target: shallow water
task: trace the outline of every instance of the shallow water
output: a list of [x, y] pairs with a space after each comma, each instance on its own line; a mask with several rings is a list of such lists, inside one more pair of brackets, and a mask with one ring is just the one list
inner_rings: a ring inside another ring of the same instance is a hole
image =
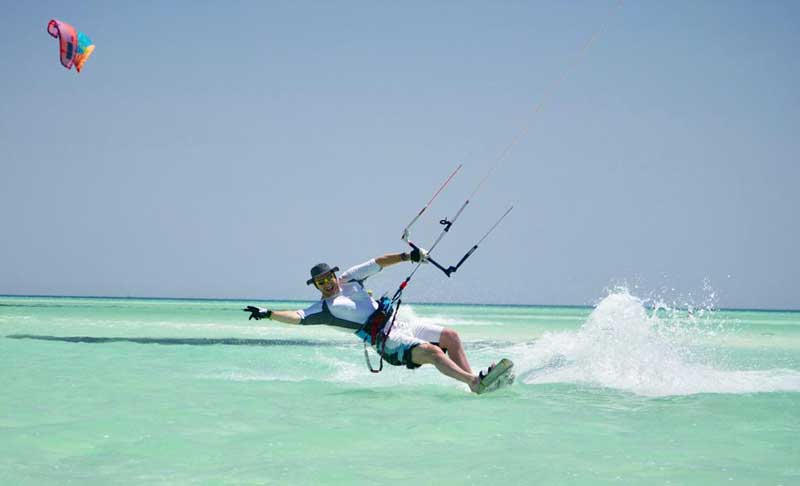
[[[401, 481], [494, 484], [799, 484], [800, 472], [800, 312], [648, 310], [637, 297], [618, 290], [593, 308], [436, 305], [404, 305], [401, 318], [443, 324], [458, 329], [475, 369], [507, 355], [515, 361], [518, 377], [513, 387], [479, 397], [428, 367], [413, 371], [392, 367], [375, 376], [366, 369], [361, 345], [348, 333], [318, 326], [301, 327], [248, 320], [240, 308], [249, 302], [21, 297], [0, 297], [0, 477], [2, 484], [311, 484], [394, 483]], [[271, 308], [302, 308], [302, 303], [268, 302]]]

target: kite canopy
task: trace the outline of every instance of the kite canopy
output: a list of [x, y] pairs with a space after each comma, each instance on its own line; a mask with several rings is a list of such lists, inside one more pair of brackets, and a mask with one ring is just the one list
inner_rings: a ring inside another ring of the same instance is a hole
[[60, 58], [63, 66], [68, 69], [75, 65], [77, 71], [80, 72], [84, 64], [91, 55], [95, 47], [89, 37], [81, 32], [77, 31], [74, 27], [65, 22], [54, 19], [48, 23], [47, 30], [50, 35], [55, 38], [59, 38], [60, 48]]

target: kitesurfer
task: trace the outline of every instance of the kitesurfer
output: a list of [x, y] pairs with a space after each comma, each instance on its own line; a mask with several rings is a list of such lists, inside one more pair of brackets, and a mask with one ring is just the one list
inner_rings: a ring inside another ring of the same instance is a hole
[[331, 268], [326, 262], [312, 266], [307, 286], [312, 284], [321, 292], [321, 299], [304, 310], [272, 310], [250, 306], [243, 310], [251, 313], [250, 320], [266, 318], [288, 324], [315, 325], [328, 325], [350, 329], [375, 348], [388, 363], [413, 369], [425, 364], [433, 364], [442, 374], [467, 384], [472, 392], [479, 392], [481, 379], [492, 370], [475, 375], [471, 369], [458, 334], [455, 330], [432, 324], [408, 323], [395, 319], [386, 338], [376, 340], [374, 331], [371, 343], [369, 330], [364, 327], [379, 310], [379, 304], [364, 287], [364, 281], [389, 266], [406, 261], [427, 263], [427, 251], [417, 247], [412, 252], [385, 254], [350, 268], [337, 277], [338, 267]]

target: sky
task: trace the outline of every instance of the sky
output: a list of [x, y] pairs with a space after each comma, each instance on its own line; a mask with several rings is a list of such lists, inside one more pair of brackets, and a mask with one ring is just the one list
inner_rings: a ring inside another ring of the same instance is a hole
[[[400, 232], [459, 163], [462, 170], [412, 230], [413, 240], [428, 246], [442, 230], [438, 220], [452, 215], [491, 169], [495, 168], [432, 256], [447, 265], [455, 263], [512, 203], [515, 208], [451, 279], [427, 265], [417, 273], [405, 294], [407, 301], [591, 305], [620, 285], [638, 296], [683, 304], [746, 308], [800, 309], [800, 231], [797, 223], [800, 140], [800, 2], [725, 1], [371, 2], [10, 2], [2, 0], [6, 46], [0, 86], [0, 294], [315, 300], [319, 294], [305, 284], [310, 266], [322, 261], [345, 268], [381, 254], [405, 251]], [[51, 17], [67, 21], [91, 37], [97, 49], [80, 74], [60, 66], [57, 41], [44, 30]], [[389, 267], [369, 281], [375, 292], [393, 291], [413, 267]]]

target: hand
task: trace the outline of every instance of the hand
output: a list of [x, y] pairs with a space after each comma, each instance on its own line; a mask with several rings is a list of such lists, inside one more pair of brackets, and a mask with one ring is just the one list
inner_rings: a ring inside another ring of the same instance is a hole
[[269, 319], [272, 315], [272, 311], [268, 309], [262, 309], [257, 307], [251, 306], [247, 306], [243, 311], [252, 313], [251, 314], [248, 319], [249, 320], [254, 319], [259, 320], [263, 318]]
[[428, 251], [423, 248], [419, 247], [414, 247], [410, 254], [410, 258], [412, 262], [419, 263], [428, 263]]

